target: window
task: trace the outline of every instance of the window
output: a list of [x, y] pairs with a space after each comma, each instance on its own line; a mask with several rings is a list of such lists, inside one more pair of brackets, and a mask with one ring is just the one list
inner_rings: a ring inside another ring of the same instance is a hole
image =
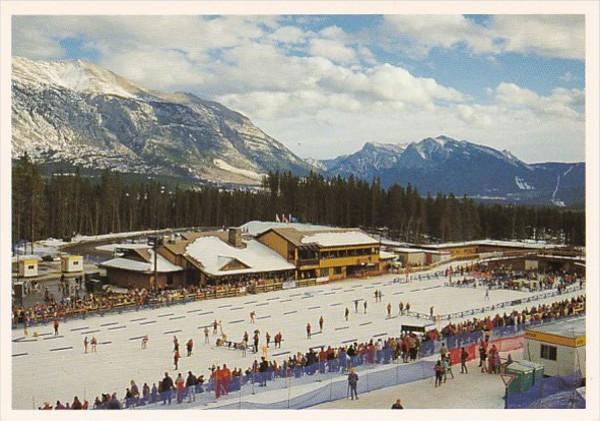
[[540, 353], [540, 357], [543, 359], [556, 361], [557, 359], [557, 348], [554, 346], [545, 345], [541, 345]]
[[78, 265], [79, 263], [79, 261], [73, 261], [73, 265]]
[[342, 273], [342, 267], [334, 267], [334, 274], [339, 275]]
[[329, 273], [329, 272], [328, 268], [324, 268], [320, 270], [320, 276], [323, 277], [327, 277]]
[[28, 265], [28, 270], [33, 270], [34, 269], [34, 265]]

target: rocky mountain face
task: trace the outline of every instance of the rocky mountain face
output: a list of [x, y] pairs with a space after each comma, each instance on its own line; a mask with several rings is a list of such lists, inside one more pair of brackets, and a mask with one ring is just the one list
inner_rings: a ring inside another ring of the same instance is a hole
[[378, 177], [384, 186], [412, 184], [423, 194], [452, 193], [458, 196], [466, 195], [477, 199], [504, 203], [553, 204], [559, 206], [583, 203], [585, 188], [585, 163], [552, 163], [526, 164], [508, 152], [444, 136], [429, 138], [404, 145], [367, 143], [356, 153], [326, 160], [302, 160], [282, 144], [259, 129], [246, 117], [215, 102], [208, 101], [188, 93], [167, 93], [152, 91], [129, 81], [99, 66], [82, 61], [34, 61], [22, 58], [12, 58], [12, 155], [16, 158], [26, 153], [42, 164], [67, 163], [95, 170], [107, 168], [122, 172], [182, 178], [196, 182], [224, 185], [259, 185], [262, 175], [271, 170], [288, 170], [297, 175], [307, 174], [310, 170], [333, 176], [353, 176], [369, 180]]
[[358, 152], [333, 159], [319, 161], [329, 175], [341, 175], [346, 177], [352, 174], [368, 180], [378, 177], [385, 187], [397, 183], [403, 185], [411, 184], [423, 194], [452, 193], [458, 196], [466, 195], [478, 199], [487, 201], [547, 204], [562, 206], [583, 202], [585, 187], [585, 163], [554, 163], [526, 164], [507, 151], [500, 151], [463, 140], [459, 141], [445, 136], [439, 136], [400, 146], [388, 145], [367, 144]]
[[170, 94], [152, 91], [131, 82], [99, 66], [82, 61], [34, 61], [22, 58], [12, 58], [12, 122], [13, 126], [12, 153], [14, 159], [26, 152], [40, 163], [66, 162], [86, 168], [102, 169], [108, 168], [123, 172], [184, 177], [212, 183], [255, 185], [260, 183], [261, 176], [270, 170], [289, 170], [296, 174], [306, 174], [311, 167], [282, 144], [252, 124], [248, 118], [219, 104], [185, 93]]

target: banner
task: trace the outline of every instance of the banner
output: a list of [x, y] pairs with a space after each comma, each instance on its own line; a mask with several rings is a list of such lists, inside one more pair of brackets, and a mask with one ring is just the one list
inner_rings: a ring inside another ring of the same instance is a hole
[[292, 280], [287, 280], [289, 281], [284, 281], [282, 284], [282, 288], [285, 289], [289, 289], [296, 288], [297, 284], [296, 285], [296, 281]]

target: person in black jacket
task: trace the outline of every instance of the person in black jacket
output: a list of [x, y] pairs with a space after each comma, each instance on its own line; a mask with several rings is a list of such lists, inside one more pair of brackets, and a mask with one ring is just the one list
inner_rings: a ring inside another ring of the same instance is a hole
[[163, 401], [163, 405], [165, 405], [168, 400], [169, 405], [171, 404], [172, 396], [173, 381], [171, 377], [169, 376], [167, 372], [165, 372], [165, 376], [162, 381], [161, 384], [162, 386], [160, 391], [159, 389], [159, 392]]
[[401, 400], [399, 399], [397, 399], [395, 403], [392, 405], [391, 409], [404, 409], [403, 405], [401, 404]]
[[265, 358], [266, 357], [262, 357], [261, 360], [259, 367], [260, 386], [266, 386], [267, 384], [267, 372], [269, 368], [269, 365]]
[[466, 365], [467, 359], [468, 361], [469, 354], [465, 349], [463, 346], [461, 349], [461, 373], [463, 373], [468, 374], [468, 370]]
[[351, 399], [353, 400], [356, 398], [358, 401], [357, 388], [357, 384], [359, 379], [357, 374], [356, 373], [354, 368], [352, 368], [349, 374], [347, 379], [350, 392]]

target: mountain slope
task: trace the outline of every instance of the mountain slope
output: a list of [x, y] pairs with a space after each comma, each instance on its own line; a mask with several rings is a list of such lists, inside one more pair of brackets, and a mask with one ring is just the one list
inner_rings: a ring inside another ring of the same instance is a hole
[[169, 94], [151, 91], [133, 83], [101, 67], [82, 61], [35, 61], [14, 57], [12, 66], [13, 110], [12, 154], [14, 159], [26, 152], [41, 162], [67, 162], [89, 168], [109, 168], [124, 172], [144, 173], [188, 177], [216, 183], [259, 184], [261, 175], [271, 170], [290, 170], [296, 174], [305, 174], [310, 166], [277, 141], [252, 124], [248, 118], [217, 103], [208, 101], [186, 93]]
[[411, 184], [423, 194], [452, 193], [458, 196], [467, 195], [478, 199], [505, 202], [553, 204], [559, 206], [583, 202], [585, 179], [585, 165], [581, 163], [558, 163], [526, 164], [507, 151], [501, 151], [485, 146], [465, 141], [460, 141], [444, 136], [428, 138], [392, 149], [378, 149], [377, 162], [385, 162], [387, 165], [372, 165], [373, 157], [372, 150], [366, 147], [351, 155], [342, 156], [332, 160], [320, 161], [328, 174], [347, 176], [353, 173], [369, 180], [375, 177], [379, 177], [384, 187], [396, 183], [403, 185]]

